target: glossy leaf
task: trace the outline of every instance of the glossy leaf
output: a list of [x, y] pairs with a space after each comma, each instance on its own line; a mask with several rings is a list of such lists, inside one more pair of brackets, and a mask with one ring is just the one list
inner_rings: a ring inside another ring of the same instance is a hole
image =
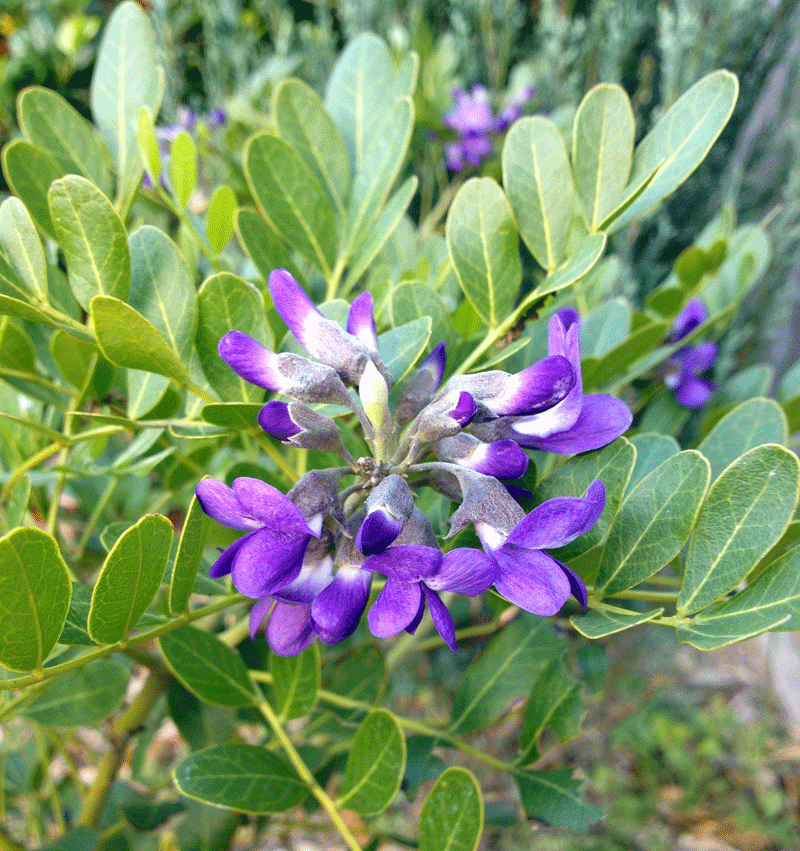
[[378, 339], [381, 358], [389, 373], [394, 384], [401, 382], [408, 374], [426, 348], [432, 332], [432, 320], [428, 315], [414, 320], [398, 328], [394, 328], [380, 335]]
[[453, 767], [447, 769], [438, 779], [426, 797], [420, 814], [419, 851], [476, 851], [483, 831], [483, 802], [479, 786], [472, 773], [463, 768]]
[[272, 654], [269, 660], [269, 670], [273, 680], [274, 706], [284, 721], [307, 716], [315, 706], [320, 685], [320, 657], [318, 645], [314, 644], [297, 655], [289, 657], [284, 657]]
[[0, 539], [0, 617], [3, 627], [0, 631], [0, 664], [12, 671], [27, 671], [40, 668], [59, 638], [69, 610], [71, 586], [68, 570], [54, 539], [42, 530], [27, 527], [13, 530]]
[[[583, 372], [584, 388], [602, 388], [621, 374], [631, 378], [637, 376], [651, 367], [646, 364], [642, 366], [645, 357], [650, 355], [667, 334], [669, 330], [669, 322], [650, 322], [636, 328], [626, 340], [606, 354], [592, 369]], [[658, 357], [653, 355], [657, 363]]]
[[56, 181], [49, 189], [48, 201], [57, 239], [66, 261], [70, 286], [78, 302], [88, 311], [93, 296], [105, 295], [124, 300], [128, 295], [130, 283], [131, 261], [125, 226], [109, 200], [91, 183], [84, 178], [72, 175]]
[[256, 697], [244, 663], [238, 653], [223, 643], [217, 636], [188, 625], [159, 637], [158, 642], [166, 663], [185, 687], [203, 701], [219, 706], [240, 707], [252, 705]]
[[341, 808], [355, 811], [362, 815], [374, 815], [384, 810], [398, 792], [404, 772], [406, 753], [404, 736], [396, 718], [384, 709], [377, 709], [369, 713], [360, 726], [352, 742], [337, 804]]
[[251, 192], [263, 216], [283, 239], [325, 275], [329, 275], [335, 261], [337, 246], [337, 235], [333, 209], [315, 176], [298, 153], [277, 137], [266, 133], [259, 133], [249, 140], [244, 149], [244, 168]]
[[23, 711], [23, 716], [49, 727], [65, 727], [92, 726], [100, 723], [120, 707], [124, 698], [130, 675], [127, 667], [119, 662], [107, 659], [101, 659], [89, 663], [54, 680]]
[[308, 795], [308, 789], [292, 768], [278, 756], [262, 747], [233, 743], [214, 746], [190, 755], [176, 767], [174, 774], [179, 791], [186, 796], [218, 806], [253, 814], [283, 812], [299, 804]]
[[578, 734], [584, 709], [581, 697], [581, 683], [577, 682], [564, 663], [562, 659], [554, 659], [549, 661], [534, 682], [530, 695], [524, 710], [522, 730], [520, 734], [520, 755], [514, 763], [518, 765], [526, 765], [539, 758], [538, 739], [547, 726], [551, 728], [562, 743], [572, 738]]
[[599, 84], [591, 89], [584, 97], [576, 113], [573, 130], [572, 160], [577, 192], [582, 202], [590, 232], [597, 230], [601, 223], [615, 210], [621, 199], [631, 168], [635, 130], [634, 116], [628, 96], [622, 88], [615, 84]]
[[206, 225], [207, 235], [213, 251], [218, 254], [224, 250], [233, 235], [234, 227], [234, 217], [237, 205], [235, 193], [230, 187], [224, 185], [218, 187], [212, 196], [207, 214]]
[[93, 183], [107, 196], [112, 192], [112, 184], [108, 152], [94, 128], [60, 95], [51, 89], [35, 86], [22, 90], [17, 101], [17, 109], [19, 125], [26, 140], [49, 154], [61, 168], [61, 176], [68, 174], [80, 175]]
[[380, 214], [401, 167], [407, 151], [413, 123], [413, 105], [410, 98], [400, 98], [389, 111], [385, 110], [380, 124], [376, 129], [376, 139], [370, 146], [354, 180], [347, 212], [347, 238], [350, 251], [354, 251], [364, 240], [371, 226]]
[[138, 186], [142, 171], [136, 136], [137, 121], [141, 108], [146, 107], [151, 115], [158, 115], [163, 85], [163, 75], [160, 71], [153, 30], [147, 17], [135, 2], [127, 0], [115, 8], [106, 25], [95, 62], [90, 92], [91, 111], [95, 122], [106, 142], [116, 165], [118, 209], [125, 211]]
[[204, 374], [211, 385], [223, 400], [253, 402], [263, 400], [264, 391], [243, 379], [222, 360], [218, 352], [218, 345], [223, 336], [233, 329], [246, 333], [268, 348], [274, 348], [274, 342], [265, 318], [263, 297], [252, 285], [229, 273], [223, 272], [208, 278], [203, 284], [198, 295], [199, 319], [196, 341], [198, 355]]
[[47, 201], [47, 195], [50, 185], [56, 180], [64, 176], [64, 171], [49, 154], [29, 142], [18, 139], [5, 146], [2, 153], [3, 172], [10, 188], [25, 204], [33, 220], [44, 233], [55, 240], [55, 232]]
[[502, 155], [503, 181], [523, 240], [539, 264], [547, 271], [554, 271], [562, 259], [572, 221], [573, 201], [575, 193], [570, 166], [562, 138], [557, 128], [550, 120], [540, 116], [528, 116], [515, 121], [508, 133]]
[[163, 375], [181, 384], [188, 382], [188, 374], [180, 359], [161, 334], [144, 316], [120, 300], [104, 296], [98, 296], [91, 300], [90, 309], [98, 344], [105, 357], [114, 364], [129, 369], [138, 369]]
[[449, 211], [446, 227], [446, 237], [450, 256], [462, 290], [483, 320], [492, 328], [499, 326], [506, 317], [515, 300], [521, 281], [521, 270], [516, 227], [509, 203], [502, 189], [491, 178], [471, 178], [461, 187]]
[[531, 299], [537, 299], [546, 294], [556, 292], [574, 284], [585, 275], [590, 272], [603, 255], [607, 240], [606, 235], [602, 233], [593, 233], [583, 239], [569, 258], [544, 278], [535, 289]]
[[88, 621], [88, 631], [93, 640], [100, 644], [111, 644], [124, 639], [137, 624], [154, 597], [163, 578], [173, 538], [173, 526], [163, 515], [148, 515], [129, 529], [118, 539], [107, 558], [95, 584]]
[[695, 612], [728, 593], [741, 581], [780, 537], [790, 522], [797, 504], [800, 463], [794, 454], [780, 446], [768, 444], [754, 448], [728, 466], [712, 486], [698, 518], [687, 555], [683, 585], [678, 600], [678, 615]]
[[513, 778], [519, 789], [523, 807], [528, 818], [537, 820], [554, 827], [563, 827], [575, 833], [584, 833], [590, 825], [599, 820], [603, 814], [603, 808], [586, 803], [580, 793], [581, 781], [573, 778], [572, 770], [518, 770], [513, 773]]
[[785, 444], [788, 438], [786, 418], [780, 406], [772, 400], [761, 398], [754, 398], [740, 405], [723, 417], [706, 438], [699, 444], [698, 449], [711, 463], [712, 481], [731, 463], [753, 447], [768, 443]]
[[630, 480], [629, 487], [633, 488], [637, 484], [648, 474], [658, 467], [671, 457], [679, 452], [680, 448], [675, 438], [662, 434], [645, 432], [633, 436], [630, 441], [636, 450], [636, 462]]
[[351, 177], [347, 148], [339, 130], [317, 94], [310, 86], [298, 79], [291, 78], [282, 81], [275, 90], [273, 110], [277, 135], [299, 154], [317, 178], [339, 218], [343, 220], [349, 197]]
[[707, 75], [685, 92], [637, 146], [634, 155], [629, 185], [633, 185], [657, 168], [655, 176], [642, 194], [614, 223], [613, 229], [617, 229], [630, 222], [671, 193], [686, 180], [704, 158], [730, 118], [738, 96], [738, 81], [734, 75], [722, 69]]
[[268, 293], [266, 283], [270, 273], [276, 269], [285, 268], [302, 284], [304, 279], [292, 261], [290, 252], [268, 222], [254, 210], [246, 208], [237, 208], [234, 219], [237, 236], [262, 278], [261, 293]]
[[14, 287], [8, 294], [17, 297], [26, 298], [30, 296], [47, 303], [48, 282], [44, 251], [34, 224], [28, 211], [19, 199], [12, 196], [7, 198], [0, 206], [0, 245], [6, 262], [11, 271], [2, 277]]
[[703, 649], [715, 649], [770, 630], [800, 630], [800, 547], [795, 547], [773, 563], [749, 586], [721, 605], [709, 609], [690, 620], [679, 623], [677, 633], [680, 640]]
[[609, 351], [626, 340], [630, 330], [631, 316], [631, 310], [627, 300], [623, 298], [616, 298], [602, 304], [590, 313], [581, 323], [580, 332], [581, 353], [582, 357], [601, 358]]
[[184, 520], [173, 567], [169, 593], [169, 608], [171, 613], [176, 614], [186, 610], [193, 590], [195, 578], [202, 559], [205, 543], [210, 525], [210, 520], [201, 507], [197, 497], [193, 496]]
[[606, 503], [600, 518], [590, 530], [566, 546], [554, 551], [556, 557], [563, 561], [571, 559], [601, 542], [616, 517], [635, 462], [636, 452], [626, 438], [619, 438], [610, 444], [595, 452], [575, 456], [563, 464], [537, 486], [535, 493], [535, 503], [538, 504], [552, 498], [564, 496], [583, 497], [590, 484], [598, 478], [603, 482], [606, 492]]
[[427, 316], [431, 317], [438, 338], [453, 346], [457, 343], [458, 335], [450, 318], [450, 312], [439, 295], [427, 285], [418, 281], [404, 281], [392, 290], [390, 304], [392, 321], [395, 326], [401, 326], [418, 318]]
[[663, 607], [642, 613], [615, 608], [614, 609], [606, 608], [593, 610], [584, 615], [573, 616], [570, 621], [571, 625], [582, 635], [591, 639], [597, 639], [626, 630], [635, 626], [649, 622], [662, 614], [664, 610]]
[[628, 495], [622, 504], [610, 532], [600, 564], [596, 585], [598, 592], [609, 595], [631, 588], [654, 574], [679, 553], [690, 533], [708, 485], [710, 475], [708, 462], [696, 450], [688, 450], [674, 455], [643, 479]]
[[549, 659], [558, 654], [558, 641], [550, 630], [545, 619], [529, 615], [524, 615], [507, 627], [491, 641], [481, 656], [468, 667], [455, 694], [452, 710], [450, 731], [462, 733], [485, 726], [493, 722], [516, 700], [528, 694], [531, 683], [538, 672]]

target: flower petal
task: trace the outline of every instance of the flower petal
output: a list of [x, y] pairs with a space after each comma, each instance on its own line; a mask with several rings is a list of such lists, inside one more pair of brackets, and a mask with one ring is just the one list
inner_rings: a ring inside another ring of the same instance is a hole
[[271, 597], [265, 597], [256, 601], [252, 607], [249, 616], [249, 630], [250, 638], [254, 639], [267, 613], [272, 605], [276, 601]]
[[252, 516], [240, 503], [236, 497], [234, 491], [223, 483], [211, 478], [205, 478], [196, 486], [196, 495], [205, 513], [222, 525], [230, 528], [244, 530], [252, 530], [260, 527], [261, 523]]
[[367, 515], [359, 528], [356, 538], [356, 546], [364, 555], [371, 556], [382, 552], [394, 542], [403, 528], [403, 518], [393, 516], [384, 509], [377, 509]]
[[284, 534], [263, 528], [251, 534], [246, 542], [240, 547], [233, 560], [231, 573], [233, 584], [240, 593], [251, 598], [259, 598], [270, 595], [290, 584], [299, 575], [305, 550], [310, 539], [309, 535], [301, 536]]
[[433, 622], [440, 635], [452, 652], [457, 652], [457, 647], [455, 639], [455, 629], [452, 617], [444, 603], [436, 592], [423, 585], [423, 591], [428, 604]]
[[284, 656], [290, 656], [298, 654], [308, 647], [315, 640], [316, 636], [310, 617], [310, 605], [300, 605], [278, 601], [273, 610], [266, 627], [266, 638], [271, 650], [277, 655]]
[[675, 388], [674, 395], [677, 402], [684, 407], [689, 408], [699, 408], [706, 404], [712, 392], [717, 389], [717, 385], [706, 379], [693, 376], [688, 376]]
[[304, 348], [314, 355], [318, 344], [317, 338], [320, 320], [324, 318], [300, 285], [286, 269], [278, 269], [270, 273], [268, 280], [269, 290], [276, 310], [292, 333]]
[[312, 622], [321, 640], [329, 645], [335, 644], [350, 636], [355, 630], [368, 601], [372, 578], [371, 574], [358, 568], [349, 568], [345, 567], [338, 570], [332, 582], [316, 597], [311, 607]]
[[675, 317], [668, 341], [673, 343], [681, 340], [702, 324], [707, 319], [707, 311], [702, 301], [695, 298], [690, 300], [680, 313]]
[[289, 407], [287, 403], [280, 401], [274, 400], [267, 403], [260, 411], [257, 418], [260, 427], [273, 438], [284, 442], [302, 431], [292, 420], [289, 414]]
[[604, 508], [606, 495], [603, 483], [598, 479], [589, 485], [585, 498], [573, 497], [556, 497], [545, 502], [535, 508], [517, 524], [508, 536], [507, 543], [531, 549], [554, 549], [565, 545], [586, 532], [595, 524]]
[[549, 616], [555, 615], [567, 600], [571, 592], [570, 584], [567, 577], [553, 558], [539, 551], [506, 544], [492, 554], [499, 566], [499, 575], [495, 582], [495, 589], [504, 597], [524, 610], [538, 615]]
[[392, 546], [380, 553], [371, 556], [363, 563], [362, 568], [369, 571], [377, 571], [385, 575], [390, 579], [405, 583], [413, 583], [427, 579], [437, 574], [443, 558], [442, 554], [439, 550], [432, 547], [417, 545], [401, 545]]
[[377, 330], [373, 314], [374, 301], [372, 295], [366, 290], [352, 301], [347, 320], [347, 332], [360, 340], [371, 351], [378, 351]]
[[579, 374], [579, 363], [577, 369], [562, 354], [555, 354], [536, 362], [520, 372], [508, 377], [502, 394], [494, 399], [485, 400], [484, 404], [496, 415], [526, 415], [550, 409], [568, 396], [576, 385], [576, 370]]
[[233, 481], [233, 491], [239, 503], [245, 511], [262, 525], [285, 534], [303, 535], [311, 532], [302, 511], [288, 499], [288, 497], [276, 488], [258, 479], [247, 477], [240, 477]]
[[234, 557], [238, 552], [241, 547], [254, 532], [250, 532], [235, 541], [225, 549], [221, 553], [209, 570], [209, 577], [213, 579], [222, 577], [230, 574]]
[[631, 411], [623, 401], [612, 396], [603, 394], [583, 395], [581, 411], [577, 421], [570, 429], [544, 437], [529, 436], [519, 432], [519, 422], [511, 424], [512, 437], [523, 447], [539, 449], [561, 454], [573, 454], [599, 448], [612, 442], [629, 428], [632, 421]]
[[258, 386], [275, 391], [281, 391], [287, 382], [277, 370], [277, 356], [255, 340], [242, 332], [234, 330], [227, 333], [219, 342], [218, 349], [221, 358], [238, 374], [246, 380]]
[[588, 593], [585, 585], [581, 577], [567, 566], [556, 559], [553, 559], [559, 566], [565, 574], [570, 585], [571, 593], [581, 607], [583, 612], [586, 612], [588, 604]]
[[479, 550], [470, 548], [459, 548], [450, 551], [444, 555], [440, 568], [435, 575], [424, 581], [424, 585], [436, 591], [453, 591], [469, 596], [475, 596], [484, 592], [493, 584], [497, 571], [496, 565], [492, 558]]
[[413, 622], [419, 611], [424, 599], [419, 583], [405, 583], [390, 577], [379, 594], [368, 613], [368, 623], [371, 633], [377, 637], [390, 637], [401, 631]]

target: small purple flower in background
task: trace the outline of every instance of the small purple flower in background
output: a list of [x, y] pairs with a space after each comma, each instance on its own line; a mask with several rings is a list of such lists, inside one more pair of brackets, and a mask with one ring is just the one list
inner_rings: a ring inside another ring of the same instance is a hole
[[[554, 498], [526, 514], [517, 501], [531, 498], [529, 491], [499, 481], [524, 476], [529, 462], [524, 446], [575, 453], [606, 445], [630, 425], [628, 406], [612, 397], [583, 395], [580, 376], [579, 325], [575, 311], [562, 311], [551, 319], [549, 356], [513, 375], [499, 370], [453, 377], [442, 386], [446, 365], [444, 344], [437, 344], [398, 393], [392, 393], [392, 376], [382, 360], [371, 295], [363, 293], [352, 302], [345, 329], [323, 315], [286, 269], [269, 275], [269, 289], [277, 312], [313, 360], [290, 352], [274, 353], [238, 330], [229, 331], [219, 343], [220, 357], [244, 379], [291, 400], [268, 400], [257, 417], [264, 432], [290, 446], [338, 454], [347, 466], [312, 469], [285, 495], [257, 479], [237, 478], [231, 487], [207, 478], [196, 487], [201, 506], [215, 521], [247, 533], [223, 550], [209, 572], [214, 578], [230, 574], [237, 591], [255, 600], [249, 620], [253, 637], [264, 622], [268, 646], [279, 655], [297, 654], [317, 639], [332, 645], [353, 634], [367, 606], [374, 573], [386, 578], [366, 620], [378, 638], [416, 630], [427, 608], [444, 642], [455, 651], [455, 628], [440, 591], [476, 596], [492, 585], [511, 602], [535, 614], [555, 614], [572, 593], [585, 610], [588, 594], [579, 576], [541, 550], [559, 548], [592, 527], [603, 508], [606, 493], [600, 480], [592, 484], [584, 498]], [[459, 505], [450, 517], [450, 537], [472, 523], [485, 550], [458, 548], [443, 554], [432, 525], [416, 504], [419, 488], [427, 487]], [[340, 414], [314, 410], [313, 404], [339, 405]], [[464, 119], [463, 127], [479, 125], [478, 108]], [[353, 445], [363, 439], [364, 455], [355, 459]], [[353, 483], [340, 490], [343, 477], [352, 477]]]
[[[684, 346], [671, 355], [663, 368], [664, 383], [672, 391], [677, 402], [685, 408], [699, 408], [706, 404], [711, 393], [717, 389], [717, 384], [700, 375], [712, 367], [718, 356], [718, 348], [715, 344], [706, 342], [698, 346], [690, 345]], [[667, 343], [676, 343], [686, 337], [706, 320], [707, 312], [703, 303], [698, 299], [691, 299], [675, 319], [671, 332], [667, 339]]]
[[494, 117], [486, 88], [479, 84], [474, 84], [469, 94], [463, 89], [454, 89], [451, 94], [457, 106], [443, 116], [444, 125], [454, 131], [458, 137], [455, 141], [446, 142], [444, 146], [446, 164], [449, 171], [458, 172], [469, 166], [476, 167], [494, 152], [492, 136], [504, 132], [513, 121], [520, 117], [524, 106], [533, 94], [533, 87], [527, 87], [514, 95], [503, 110]]

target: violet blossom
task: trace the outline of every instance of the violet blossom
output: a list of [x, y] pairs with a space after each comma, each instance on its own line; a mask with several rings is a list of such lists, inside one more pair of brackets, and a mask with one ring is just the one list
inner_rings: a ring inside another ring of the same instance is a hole
[[[700, 375], [712, 367], [718, 356], [718, 348], [714, 343], [707, 342], [699, 345], [688, 345], [684, 346], [671, 355], [663, 368], [664, 383], [672, 391], [677, 402], [685, 408], [699, 408], [706, 404], [711, 393], [717, 389], [716, 383]], [[703, 303], [698, 299], [691, 299], [675, 319], [667, 343], [676, 343], [686, 337], [707, 319], [707, 312]]]

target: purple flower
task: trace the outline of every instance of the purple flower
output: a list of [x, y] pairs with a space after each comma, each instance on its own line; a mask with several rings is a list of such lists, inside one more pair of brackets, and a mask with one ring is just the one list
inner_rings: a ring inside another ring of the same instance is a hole
[[285, 495], [270, 485], [257, 479], [244, 477], [235, 479], [232, 489], [213, 479], [204, 479], [197, 485], [196, 494], [205, 513], [224, 526], [248, 532], [225, 549], [210, 569], [209, 575], [214, 578], [230, 574], [237, 590], [244, 595], [256, 599], [270, 595], [294, 581], [299, 574], [306, 549], [312, 537], [319, 537], [323, 519], [321, 513], [308, 520], [299, 508]]
[[[718, 356], [718, 347], [712, 343], [704, 343], [698, 346], [688, 345], [681, 348], [671, 356], [663, 368], [664, 382], [673, 392], [677, 403], [688, 408], [700, 408], [707, 402], [711, 393], [717, 389], [717, 385], [711, 380], [701, 377], [701, 373], [711, 368]], [[691, 299], [675, 319], [667, 343], [675, 343], [687, 336], [707, 319], [707, 310], [699, 299]]]
[[528, 456], [514, 440], [501, 440], [486, 444], [470, 434], [463, 432], [440, 440], [433, 447], [435, 455], [443, 461], [451, 462], [499, 479], [510, 479], [519, 478], [525, 474], [529, 461]]
[[456, 107], [443, 116], [444, 124], [462, 136], [487, 134], [493, 127], [494, 123], [492, 111], [487, 92], [484, 86], [475, 83], [470, 94], [461, 89], [455, 89], [450, 93], [456, 103]]
[[393, 636], [404, 629], [413, 634], [421, 621], [427, 601], [434, 624], [442, 638], [451, 650], [456, 651], [454, 624], [448, 610], [439, 596], [440, 591], [452, 591], [471, 596], [479, 595], [490, 587], [495, 578], [495, 565], [485, 554], [473, 549], [455, 549], [443, 555], [439, 549], [418, 545], [395, 545], [380, 553], [369, 557], [363, 564], [364, 571], [377, 571], [387, 576], [387, 581], [368, 613], [368, 622], [371, 632], [378, 637]]
[[601, 480], [596, 480], [589, 486], [585, 498], [565, 497], [553, 498], [536, 507], [509, 530], [489, 518], [475, 520], [475, 530], [485, 550], [495, 560], [497, 575], [494, 584], [497, 591], [507, 599], [524, 610], [541, 615], [555, 615], [572, 593], [585, 612], [587, 601], [587, 591], [581, 579], [571, 569], [542, 550], [560, 548], [588, 531], [597, 521], [605, 505], [605, 489]]
[[289, 445], [326, 452], [332, 452], [349, 457], [342, 444], [338, 428], [334, 420], [316, 412], [299, 402], [286, 403], [278, 400], [274, 400], [267, 403], [258, 414], [258, 423], [265, 432], [274, 438]]
[[411, 517], [414, 510], [413, 494], [405, 480], [400, 475], [392, 474], [383, 479], [372, 491], [366, 501], [367, 515], [360, 525], [355, 542], [358, 550], [366, 556], [380, 553], [396, 540], [400, 534], [406, 521]]
[[583, 394], [580, 364], [579, 319], [577, 312], [568, 308], [559, 311], [551, 317], [548, 329], [548, 360], [559, 355], [568, 361], [574, 372], [575, 380], [568, 393], [559, 401], [532, 415], [503, 417], [485, 424], [473, 426], [472, 431], [480, 438], [489, 441], [505, 438], [513, 439], [522, 446], [562, 454], [572, 454], [599, 448], [613, 441], [630, 427], [632, 415], [627, 405], [621, 400], [606, 394]]

